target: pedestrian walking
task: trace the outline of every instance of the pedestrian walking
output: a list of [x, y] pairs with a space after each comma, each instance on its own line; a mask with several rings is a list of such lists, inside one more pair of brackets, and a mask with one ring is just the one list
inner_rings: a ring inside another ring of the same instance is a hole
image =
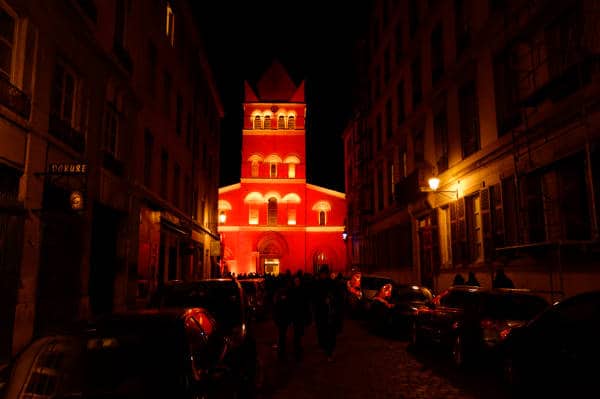
[[514, 284], [512, 280], [506, 275], [503, 268], [499, 268], [496, 272], [496, 274], [492, 284], [494, 288], [514, 288]]
[[278, 279], [273, 299], [273, 319], [276, 325], [278, 332], [278, 337], [277, 348], [279, 360], [285, 360], [286, 356], [286, 351], [287, 331], [291, 321], [291, 304], [289, 296], [291, 287], [291, 280], [286, 276], [282, 276]]
[[329, 269], [327, 265], [321, 266], [314, 290], [315, 296], [314, 301], [315, 321], [319, 346], [323, 349], [329, 362], [333, 360], [333, 353], [335, 348], [337, 337], [342, 325], [343, 315], [343, 297], [337, 283], [329, 276]]
[[467, 285], [474, 286], [480, 286], [480, 284], [476, 277], [474, 272], [470, 271], [468, 275], [468, 278], [465, 284]]
[[305, 331], [305, 327], [309, 325], [312, 319], [309, 296], [303, 283], [300, 276], [295, 276], [291, 287], [288, 296], [290, 304], [290, 317], [293, 333], [293, 341], [295, 358], [299, 361], [303, 359], [303, 348], [302, 341]]

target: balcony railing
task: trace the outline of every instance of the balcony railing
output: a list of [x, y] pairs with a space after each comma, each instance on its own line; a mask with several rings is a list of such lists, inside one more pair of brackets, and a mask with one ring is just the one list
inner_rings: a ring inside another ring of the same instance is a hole
[[26, 94], [10, 83], [7, 78], [0, 74], [0, 104], [10, 109], [27, 120], [30, 114], [31, 106], [30, 98]]
[[69, 122], [65, 121], [61, 119], [56, 115], [51, 114], [49, 121], [49, 133], [56, 137], [74, 149], [79, 152], [83, 152], [85, 145], [85, 139], [83, 134], [70, 126]]

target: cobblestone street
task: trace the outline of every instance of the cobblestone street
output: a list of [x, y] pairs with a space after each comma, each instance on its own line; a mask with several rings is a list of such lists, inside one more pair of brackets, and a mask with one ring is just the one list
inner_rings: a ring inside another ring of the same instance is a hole
[[[369, 333], [363, 325], [353, 320], [347, 320], [339, 337], [334, 362], [328, 363], [325, 356], [317, 346], [314, 324], [309, 327], [304, 338], [305, 357], [302, 362], [296, 362], [290, 352], [286, 362], [278, 362], [276, 354], [276, 328], [272, 321], [268, 320], [257, 325], [259, 350], [264, 364], [264, 385], [261, 398], [358, 398], [362, 399], [395, 398], [472, 398], [501, 399], [509, 396], [501, 392], [499, 385], [489, 372], [480, 370], [464, 371], [456, 371], [442, 355], [423, 353], [414, 354], [409, 349], [406, 341], [381, 337]], [[291, 348], [291, 330], [290, 341], [287, 347]]]

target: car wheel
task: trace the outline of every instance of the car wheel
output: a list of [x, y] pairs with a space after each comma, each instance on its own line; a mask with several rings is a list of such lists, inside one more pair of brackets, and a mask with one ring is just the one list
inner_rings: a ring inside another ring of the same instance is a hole
[[520, 374], [519, 369], [515, 360], [512, 355], [508, 355], [503, 358], [502, 371], [503, 375], [503, 379], [510, 389], [514, 389], [520, 385]]
[[412, 320], [410, 324], [410, 336], [409, 334], [410, 343], [414, 348], [418, 347], [421, 343], [421, 339], [420, 334], [418, 330], [418, 326], [416, 320]]
[[452, 347], [452, 358], [455, 366], [460, 367], [464, 366], [465, 360], [465, 351], [463, 339], [460, 335], [456, 335]]

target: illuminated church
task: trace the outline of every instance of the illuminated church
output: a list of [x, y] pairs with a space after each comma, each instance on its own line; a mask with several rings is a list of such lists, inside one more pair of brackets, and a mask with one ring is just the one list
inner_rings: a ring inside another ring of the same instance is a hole
[[304, 82], [296, 86], [281, 64], [275, 61], [254, 87], [245, 81], [245, 97], [243, 107], [243, 116], [241, 178], [239, 183], [219, 188], [219, 231], [221, 238], [223, 271], [238, 274], [247, 273], [282, 273], [289, 269], [293, 273], [300, 269], [313, 274], [322, 264], [327, 264], [333, 272], [343, 272], [346, 267], [345, 243], [343, 236], [346, 211], [345, 193], [306, 183], [306, 151], [305, 128], [306, 110]]

